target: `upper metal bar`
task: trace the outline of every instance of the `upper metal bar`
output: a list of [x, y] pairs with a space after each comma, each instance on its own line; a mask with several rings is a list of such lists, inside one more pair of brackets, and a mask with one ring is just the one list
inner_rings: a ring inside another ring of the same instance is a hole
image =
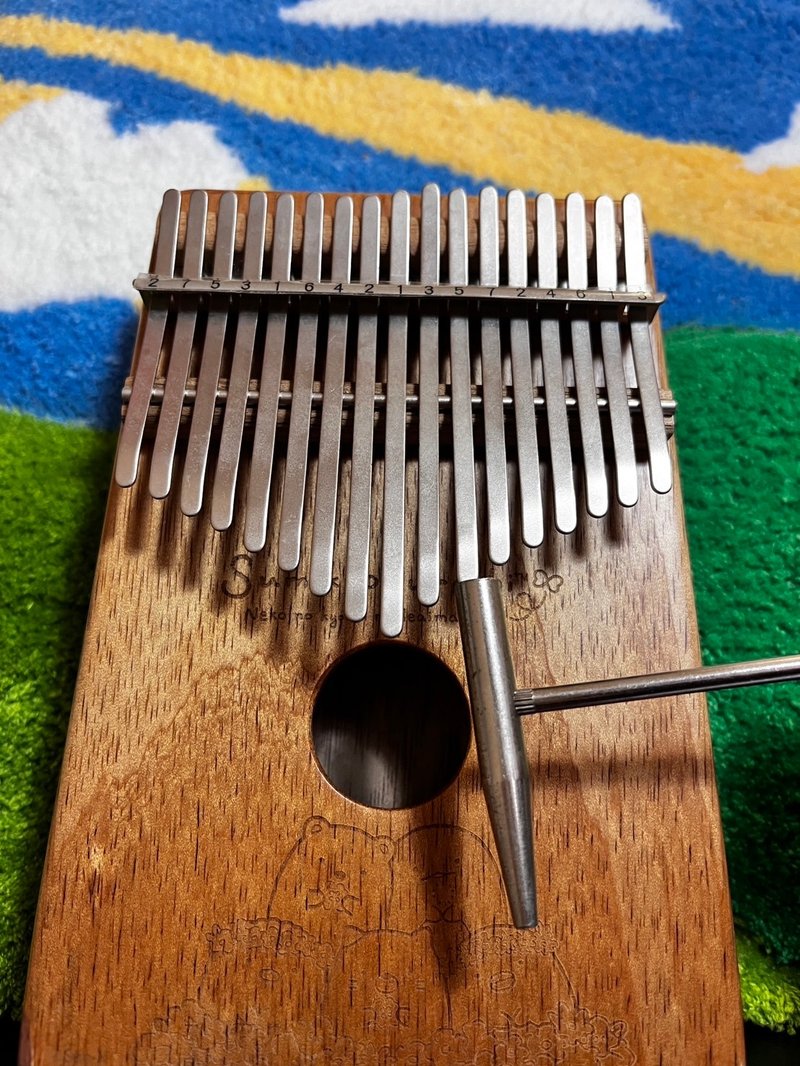
[[247, 298], [257, 296], [267, 302], [274, 297], [296, 297], [302, 300], [310, 295], [336, 303], [359, 303], [372, 306], [379, 298], [382, 304], [417, 305], [422, 313], [440, 313], [446, 305], [462, 303], [470, 307], [491, 305], [491, 313], [517, 316], [534, 314], [563, 317], [571, 316], [577, 306], [582, 316], [589, 319], [637, 320], [651, 321], [666, 298], [662, 294], [639, 291], [624, 292], [595, 288], [587, 289], [564, 287], [471, 284], [467, 287], [449, 282], [404, 282], [382, 281], [367, 285], [361, 282], [338, 283], [326, 278], [313, 283], [297, 280], [260, 280], [243, 289], [240, 280], [195, 277], [175, 279], [153, 274], [141, 274], [134, 282], [146, 303], [155, 297], [167, 294], [180, 294], [185, 297], [213, 294]]

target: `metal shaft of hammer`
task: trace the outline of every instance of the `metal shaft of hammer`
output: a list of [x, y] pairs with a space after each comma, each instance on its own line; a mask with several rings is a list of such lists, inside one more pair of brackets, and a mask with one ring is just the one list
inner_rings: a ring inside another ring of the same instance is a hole
[[800, 680], [800, 655], [675, 671], [539, 688], [517, 690], [514, 697], [517, 714], [522, 715], [663, 697], [782, 682]]

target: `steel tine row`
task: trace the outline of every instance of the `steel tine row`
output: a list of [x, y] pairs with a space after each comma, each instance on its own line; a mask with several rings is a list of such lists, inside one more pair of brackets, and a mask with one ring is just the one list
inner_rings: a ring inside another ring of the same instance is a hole
[[[244, 504], [243, 540], [247, 551], [258, 552], [266, 545], [282, 386], [288, 377], [291, 389], [278, 539], [278, 566], [287, 571], [299, 566], [305, 524], [310, 524], [310, 590], [321, 597], [332, 588], [341, 472], [350, 458], [349, 506], [345, 521], [344, 605], [346, 617], [357, 622], [367, 614], [371, 544], [378, 540], [381, 631], [393, 637], [403, 630], [406, 581], [414, 573], [419, 601], [430, 606], [439, 599], [442, 545], [439, 508], [440, 458], [443, 447], [453, 455], [455, 577], [462, 582], [481, 574], [476, 432], [481, 431], [485, 476], [486, 554], [493, 565], [506, 564], [511, 552], [510, 504], [507, 477], [507, 434], [515, 438], [521, 537], [527, 546], [538, 547], [545, 535], [535, 381], [543, 382], [553, 515], [557, 530], [570, 534], [577, 526], [573, 433], [568, 416], [574, 386], [586, 510], [597, 518], [608, 512], [610, 492], [607, 464], [613, 466], [616, 496], [624, 507], [637, 503], [639, 489], [631, 410], [639, 399], [653, 489], [668, 492], [672, 476], [649, 323], [604, 319], [596, 326], [572, 299], [568, 325], [554, 312], [533, 319], [525, 313], [502, 314], [485, 297], [476, 316], [475, 303], [452, 299], [443, 333], [441, 303], [416, 304], [418, 347], [411, 353], [408, 305], [331, 301], [323, 334], [317, 305], [278, 294], [271, 299], [266, 318], [251, 285], [297, 280], [314, 287], [323, 280], [325, 201], [319, 193], [305, 198], [299, 279], [292, 270], [297, 201], [290, 193], [276, 198], [269, 270], [263, 268], [270, 209], [265, 193], [250, 193], [239, 258], [235, 257], [240, 199], [235, 193], [221, 194], [209, 252], [209, 196], [201, 190], [190, 195], [180, 259], [181, 196], [173, 191], [163, 198], [153, 269], [163, 278], [242, 280], [235, 319], [229, 295], [209, 291], [202, 302], [155, 292], [145, 318], [115, 473], [123, 487], [136, 480], [146, 420], [159, 371], [165, 378], [150, 467], [149, 492], [160, 499], [172, 490], [176, 448], [190, 380], [196, 381], [180, 488], [180, 508], [189, 516], [202, 510], [210, 465], [214, 467], [210, 512], [213, 528], [224, 531], [233, 523], [246, 420], [251, 409], [252, 447]], [[478, 201], [477, 248], [470, 249], [471, 222], [467, 195], [459, 189], [448, 196], [445, 228], [440, 189], [431, 183], [421, 192], [418, 252], [412, 253], [411, 199], [404, 190], [394, 195], [388, 220], [382, 220], [380, 198], [365, 197], [357, 220], [352, 196], [337, 198], [324, 281], [349, 285], [356, 233], [359, 239], [358, 281], [365, 289], [381, 283], [381, 228], [388, 229], [388, 282], [394, 285], [469, 287], [557, 290], [635, 292], [647, 291], [645, 236], [639, 199], [628, 195], [622, 204], [622, 256], [618, 256], [618, 214], [612, 199], [600, 196], [594, 204], [593, 262], [587, 237], [587, 203], [577, 192], [567, 198], [563, 217], [549, 194], [536, 197], [531, 256], [529, 201], [519, 189], [508, 193], [503, 214], [496, 189], [483, 189]], [[415, 565], [406, 567], [407, 425], [412, 394], [415, 399], [417, 450]], [[318, 457], [310, 523], [305, 523], [312, 412], [316, 382], [321, 382]], [[210, 451], [221, 380], [228, 379], [216, 457]], [[376, 443], [384, 455], [383, 500], [375, 499]], [[611, 451], [606, 458], [599, 410], [607, 404]], [[450, 406], [450, 428], [443, 442], [440, 416], [443, 393]], [[383, 436], [375, 441], [376, 396], [384, 402]], [[342, 428], [346, 416], [352, 420], [352, 448], [345, 455]], [[505, 426], [510, 391], [513, 425]], [[510, 367], [511, 388], [504, 379], [504, 358]]]

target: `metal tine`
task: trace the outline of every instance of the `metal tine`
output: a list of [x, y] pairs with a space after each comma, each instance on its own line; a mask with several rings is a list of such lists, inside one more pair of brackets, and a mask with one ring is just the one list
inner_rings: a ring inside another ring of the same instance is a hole
[[[544, 540], [544, 525], [539, 452], [534, 401], [529, 323], [525, 317], [511, 317], [510, 332], [514, 405], [516, 424], [518, 475], [519, 479], [522, 539], [529, 547], [537, 547]], [[507, 195], [506, 226], [508, 285], [524, 289], [528, 284], [527, 223], [526, 198], [521, 190], [513, 190]]]
[[[220, 531], [229, 528], [233, 519], [235, 491], [239, 465], [258, 315], [257, 307], [243, 304], [239, 312], [228, 386], [228, 392], [213, 488], [211, 511], [211, 526]], [[253, 192], [249, 198], [245, 239], [241, 290], [246, 292], [251, 282], [261, 280], [263, 263], [267, 213], [267, 198], [263, 192]]]
[[[349, 620], [359, 621], [366, 616], [367, 604], [373, 458], [374, 412], [377, 347], [377, 313], [361, 313], [358, 323], [352, 453], [345, 592], [345, 615]], [[379, 281], [380, 249], [380, 199], [371, 195], [363, 202], [361, 233], [360, 281], [367, 284]]]
[[[479, 561], [474, 448], [473, 438], [469, 320], [467, 314], [457, 306], [451, 313], [450, 327], [451, 390], [456, 542], [456, 574], [459, 582], [475, 579], [479, 574]], [[466, 193], [461, 189], [452, 191], [449, 197], [448, 239], [449, 283], [457, 286], [468, 285], [468, 206]]]
[[[229, 296], [217, 300], [212, 294], [209, 299], [206, 329], [200, 360], [195, 399], [181, 487], [181, 508], [184, 514], [191, 516], [199, 513], [202, 507], [207, 463], [230, 303]], [[219, 202], [213, 264], [213, 275], [224, 280], [231, 279], [235, 244], [238, 199], [235, 192], [225, 192]]]
[[[571, 319], [572, 354], [582, 447], [587, 510], [593, 517], [601, 517], [607, 513], [609, 498], [594, 371], [591, 335], [589, 321], [580, 317], [579, 303], [575, 302]], [[566, 199], [566, 222], [568, 287], [585, 292], [588, 285], [588, 266], [586, 232], [586, 210], [584, 198], [580, 193], [572, 193]]]
[[[419, 366], [419, 425], [417, 515], [417, 595], [421, 604], [430, 606], [437, 602], [440, 592], [439, 409], [438, 401], [440, 376], [439, 339], [439, 320], [437, 315], [426, 312], [423, 301], [420, 320]], [[441, 197], [438, 185], [431, 183], [423, 187], [421, 201], [421, 226], [420, 283], [436, 285], [440, 280], [440, 239]]]
[[[325, 595], [331, 589], [340, 463], [342, 409], [349, 312], [336, 310], [329, 316], [319, 448], [316, 479], [310, 572], [310, 590], [315, 595]], [[354, 210], [352, 197], [341, 197], [337, 200], [334, 217], [331, 278], [334, 282], [349, 282], [351, 274]]]
[[[406, 424], [408, 316], [406, 312], [390, 314], [388, 328], [384, 479], [380, 628], [385, 636], [397, 636], [402, 629], [404, 598]], [[410, 237], [410, 199], [408, 193], [401, 190], [394, 195], [392, 202], [390, 260], [390, 281], [400, 286], [409, 282]]]
[[[651, 486], [656, 492], [665, 493], [672, 488], [672, 470], [661, 406], [649, 325], [646, 321], [633, 321], [630, 326], [632, 349], [649, 457]], [[626, 280], [626, 292], [646, 291], [647, 287], [645, 259], [644, 227], [640, 199], [634, 194], [627, 194], [623, 200], [623, 236]]]
[[[615, 459], [617, 499], [624, 506], [633, 506], [638, 500], [638, 481], [630, 411], [622, 357], [620, 329], [617, 321], [603, 321], [600, 326], [604, 373]], [[615, 291], [618, 287], [615, 207], [609, 196], [600, 196], [595, 203], [595, 240], [598, 289]]]
[[[152, 496], [161, 499], [169, 494], [172, 484], [174, 457], [185, 399], [185, 392], [193, 348], [198, 306], [196, 301], [178, 309], [167, 370], [164, 395], [154, 443], [149, 482], [149, 490]], [[184, 278], [202, 278], [203, 265], [207, 220], [208, 197], [206, 191], [198, 190], [191, 194], [186, 226], [182, 274]]]
[[[256, 412], [249, 480], [246, 499], [244, 545], [247, 551], [254, 552], [262, 550], [266, 541], [268, 511], [273, 465], [275, 438], [287, 323], [287, 306], [285, 300], [279, 305], [273, 305], [268, 318], [260, 371], [258, 404]], [[279, 196], [276, 207], [270, 274], [271, 279], [277, 281], [290, 281], [294, 222], [294, 196], [284, 193]]]
[[[567, 534], [575, 530], [577, 523], [576, 503], [563, 373], [559, 320], [542, 318], [541, 325], [542, 363], [554, 497], [555, 525], [560, 532]], [[557, 234], [555, 202], [551, 194], [540, 194], [537, 198], [536, 226], [537, 234], [538, 287], [546, 289], [558, 288], [557, 251]]]
[[[503, 403], [503, 377], [499, 319], [495, 316], [481, 316], [481, 369], [485, 443], [485, 464], [487, 488], [488, 535], [488, 553], [492, 562], [498, 565], [506, 564], [510, 555], [510, 526]], [[490, 186], [480, 192], [479, 203], [480, 285], [497, 287], [500, 282], [499, 255], [499, 211], [497, 190]]]
[[[279, 542], [278, 561], [280, 568], [286, 571], [294, 570], [299, 565], [308, 455], [310, 419], [316, 352], [318, 316], [316, 310], [301, 312], [299, 318], [292, 390], [292, 398]], [[321, 281], [321, 262], [323, 241], [324, 201], [320, 193], [312, 193], [306, 201], [301, 280], [312, 283]]]
[[[125, 420], [121, 432], [115, 467], [115, 478], [120, 487], [129, 487], [136, 481], [142, 442], [169, 311], [169, 297], [164, 295], [163, 299], [155, 300], [142, 321], [139, 358]], [[180, 215], [181, 193], [173, 189], [165, 192], [161, 208], [154, 266], [156, 275], [174, 277]]]

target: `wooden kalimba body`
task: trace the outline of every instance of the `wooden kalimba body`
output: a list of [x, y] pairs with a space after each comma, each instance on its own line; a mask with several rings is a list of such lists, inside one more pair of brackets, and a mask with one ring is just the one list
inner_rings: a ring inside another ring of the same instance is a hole
[[478, 200], [428, 186], [419, 198], [197, 192], [165, 194], [150, 272], [136, 280], [146, 303], [138, 338], [36, 922], [23, 1022], [22, 1063], [480, 1065], [743, 1062], [737, 969], [705, 701], [701, 695], [538, 717], [521, 727], [533, 791], [538, 921], [509, 911], [507, 860], [499, 853], [484, 799], [465, 686], [456, 591], [480, 576], [500, 579], [516, 676], [532, 685], [695, 665], [699, 653], [680, 492], [672, 477], [672, 398], [667, 390], [652, 268], [639, 203], [483, 192]]

